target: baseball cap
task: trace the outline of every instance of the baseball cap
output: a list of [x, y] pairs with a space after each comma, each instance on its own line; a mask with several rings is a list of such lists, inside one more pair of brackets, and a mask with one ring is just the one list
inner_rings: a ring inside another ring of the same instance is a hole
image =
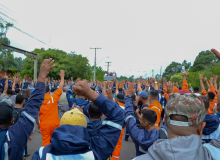
[[[202, 99], [194, 94], [190, 93], [183, 94], [177, 93], [176, 93], [172, 95], [172, 96], [169, 100], [165, 109], [165, 111], [167, 122], [168, 123], [172, 125], [179, 126], [185, 126], [183, 127], [191, 126], [195, 125], [203, 121], [205, 117], [206, 113], [204, 103]], [[171, 115], [176, 115], [185, 116], [188, 118], [188, 122], [184, 122], [172, 120], [170, 118]]]
[[148, 97], [148, 93], [145, 91], [141, 91], [143, 92], [138, 92], [138, 95], [143, 98], [147, 98]]
[[4, 125], [8, 123], [12, 120], [13, 116], [13, 109], [8, 103], [4, 102], [0, 102], [0, 125]]
[[8, 79], [8, 83], [11, 83], [10, 79], [9, 81]]
[[33, 91], [32, 89], [31, 94], [33, 94], [34, 90]]
[[124, 96], [124, 94], [123, 93], [119, 93], [117, 96], [117, 97], [119, 101], [120, 102], [125, 103]]
[[75, 108], [74, 108], [72, 110], [65, 112], [61, 119], [61, 123], [59, 124], [63, 125], [68, 124], [73, 125], [77, 125], [86, 127], [87, 125], [87, 121], [85, 116], [79, 109]]

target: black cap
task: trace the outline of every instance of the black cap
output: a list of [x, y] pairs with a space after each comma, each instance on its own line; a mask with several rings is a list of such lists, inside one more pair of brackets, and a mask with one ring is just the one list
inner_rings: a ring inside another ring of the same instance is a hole
[[4, 125], [7, 124], [12, 120], [13, 116], [13, 109], [8, 103], [4, 102], [0, 102], [0, 125]]
[[117, 97], [119, 101], [120, 102], [125, 103], [124, 94], [123, 93], [119, 93], [117, 96]]
[[45, 91], [45, 93], [49, 92], [50, 90], [49, 86], [46, 86]]
[[18, 88], [16, 88], [15, 91], [15, 93], [20, 93], [20, 89]]

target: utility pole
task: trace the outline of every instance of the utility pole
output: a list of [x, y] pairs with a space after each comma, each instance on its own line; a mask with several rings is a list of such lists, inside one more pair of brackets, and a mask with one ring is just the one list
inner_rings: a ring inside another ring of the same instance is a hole
[[162, 67], [161, 65], [160, 73], [160, 77], [162, 80], [162, 74], [161, 76], [162, 72]]
[[95, 49], [95, 53], [94, 66], [94, 80], [95, 82], [96, 72], [96, 49], [102, 49], [97, 47], [98, 48], [91, 48], [90, 46], [90, 49]]
[[152, 70], [152, 78], [154, 78], [154, 70]]
[[107, 71], [109, 74], [109, 67], [111, 62], [104, 62], [108, 64], [106, 65], [107, 67]]

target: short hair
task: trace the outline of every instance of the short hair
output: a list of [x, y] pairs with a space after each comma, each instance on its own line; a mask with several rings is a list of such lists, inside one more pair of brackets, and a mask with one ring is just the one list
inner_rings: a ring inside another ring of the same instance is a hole
[[30, 89], [27, 89], [23, 90], [23, 95], [31, 95], [31, 90]]
[[16, 98], [16, 102], [14, 103], [18, 104], [22, 104], [22, 103], [25, 99], [24, 100], [24, 96], [20, 95], [17, 95]]
[[182, 87], [180, 85], [179, 90], [182, 90]]
[[20, 89], [18, 88], [16, 88], [15, 90], [15, 94], [16, 92], [17, 94], [20, 93]]
[[213, 100], [214, 100], [215, 96], [216, 95], [212, 92], [208, 92], [208, 97]]
[[88, 108], [90, 118], [97, 119], [99, 119], [101, 117], [102, 113], [102, 111], [98, 108], [100, 107], [98, 107], [93, 103], [92, 102], [89, 106], [89, 110]]
[[66, 88], [65, 86], [63, 89], [64, 92], [68, 90], [67, 86]]
[[143, 119], [149, 123], [152, 125], [150, 126], [153, 126], [157, 120], [157, 115], [155, 111], [154, 110], [146, 109], [142, 109], [141, 112], [143, 116]]
[[95, 91], [95, 87], [91, 86], [90, 88], [94, 91]]
[[198, 93], [199, 92], [199, 88], [197, 87], [195, 87], [193, 88], [194, 92]]
[[7, 94], [13, 95], [13, 93], [12, 89], [8, 89], [7, 92]]
[[158, 97], [158, 92], [154, 90], [150, 91], [150, 97], [153, 99], [157, 99]]
[[164, 92], [162, 91], [159, 93], [164, 94]]
[[134, 101], [136, 100], [136, 95], [134, 93], [131, 97], [133, 102]]
[[199, 97], [203, 100], [205, 107], [206, 112], [209, 108], [209, 101], [207, 97], [202, 95], [200, 96]]
[[112, 94], [116, 93], [115, 92], [114, 88], [112, 88]]
[[118, 89], [120, 93], [121, 92], [124, 90], [121, 88]]

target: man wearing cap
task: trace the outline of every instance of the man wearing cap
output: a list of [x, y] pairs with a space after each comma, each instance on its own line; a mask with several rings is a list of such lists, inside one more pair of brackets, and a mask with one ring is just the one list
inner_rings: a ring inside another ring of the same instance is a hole
[[59, 87], [54, 93], [53, 95], [50, 95], [50, 90], [49, 86], [46, 86], [45, 95], [43, 104], [40, 109], [39, 117], [40, 121], [40, 127], [42, 138], [43, 147], [50, 144], [50, 140], [52, 136], [53, 130], [60, 126], [60, 120], [58, 114], [58, 102], [62, 93], [62, 91], [64, 84], [64, 78], [65, 74], [63, 70], [60, 70], [60, 74], [61, 81]]
[[5, 159], [14, 160], [22, 160], [23, 158], [24, 149], [27, 143], [27, 141], [32, 132], [34, 127], [34, 123], [38, 116], [41, 104], [42, 104], [44, 98], [45, 78], [48, 74], [49, 72], [54, 66], [55, 65], [51, 66], [53, 62], [51, 59], [47, 59], [42, 62], [38, 79], [38, 83], [36, 86], [35, 92], [33, 94], [21, 115], [19, 119], [15, 125], [13, 125], [14, 120], [13, 117], [13, 108], [6, 103], [4, 102], [0, 102], [0, 154], [0, 158], [1, 160]]
[[148, 93], [145, 91], [141, 91], [143, 92], [138, 92], [138, 94], [140, 97], [140, 99], [143, 104], [141, 107], [141, 109], [144, 107], [148, 107], [150, 104], [148, 98]]
[[[112, 156], [111, 160], [119, 160], [121, 148], [122, 146], [122, 140], [124, 133], [124, 128], [122, 128], [120, 136], [118, 140], [118, 142], [112, 154]], [[124, 111], [125, 108], [124, 101], [125, 103], [124, 94], [125, 93], [118, 93], [115, 101]]]
[[[151, 160], [167, 159], [171, 160], [178, 159], [201, 160], [205, 160], [218, 159], [220, 156], [220, 138], [213, 140], [209, 143], [206, 144], [201, 140], [203, 128], [204, 128], [206, 124], [204, 120], [206, 113], [204, 103], [202, 99], [194, 94], [188, 93], [185, 94], [175, 93], [170, 98], [165, 109], [165, 121], [167, 128], [168, 136], [166, 140], [158, 140], [148, 149], [148, 153], [144, 155], [134, 158], [136, 160], [142, 160], [146, 159]], [[167, 86], [172, 85], [171, 83]]]
[[129, 128], [129, 132], [132, 139], [135, 144], [136, 150], [136, 156], [142, 155], [142, 154], [146, 153], [149, 147], [157, 140], [159, 136], [159, 132], [158, 131], [154, 126], [157, 119], [157, 115], [156, 114], [153, 110], [143, 109], [141, 111], [141, 115], [139, 115], [139, 109], [137, 110], [138, 118], [139, 116], [140, 125], [137, 125], [136, 122], [134, 115], [132, 100], [131, 98], [134, 93], [134, 86], [133, 84], [129, 84], [127, 94], [125, 101], [125, 111], [126, 119], [125, 117], [126, 127]]
[[73, 92], [78, 95], [82, 95], [89, 98], [95, 105], [99, 107], [102, 112], [108, 117], [102, 123], [102, 125], [96, 135], [90, 137], [86, 128], [86, 117], [79, 108], [74, 108], [64, 114], [61, 120], [61, 126], [54, 130], [51, 140], [51, 144], [45, 147], [41, 147], [34, 155], [32, 159], [36, 160], [56, 159], [64, 159], [99, 160], [106, 160], [110, 154], [111, 154], [115, 147], [121, 132], [122, 127], [124, 124], [124, 118], [125, 118], [123, 110], [118, 106], [118, 104], [107, 98], [101, 94], [100, 95], [91, 89], [85, 80], [83, 81], [78, 81], [73, 87]]

